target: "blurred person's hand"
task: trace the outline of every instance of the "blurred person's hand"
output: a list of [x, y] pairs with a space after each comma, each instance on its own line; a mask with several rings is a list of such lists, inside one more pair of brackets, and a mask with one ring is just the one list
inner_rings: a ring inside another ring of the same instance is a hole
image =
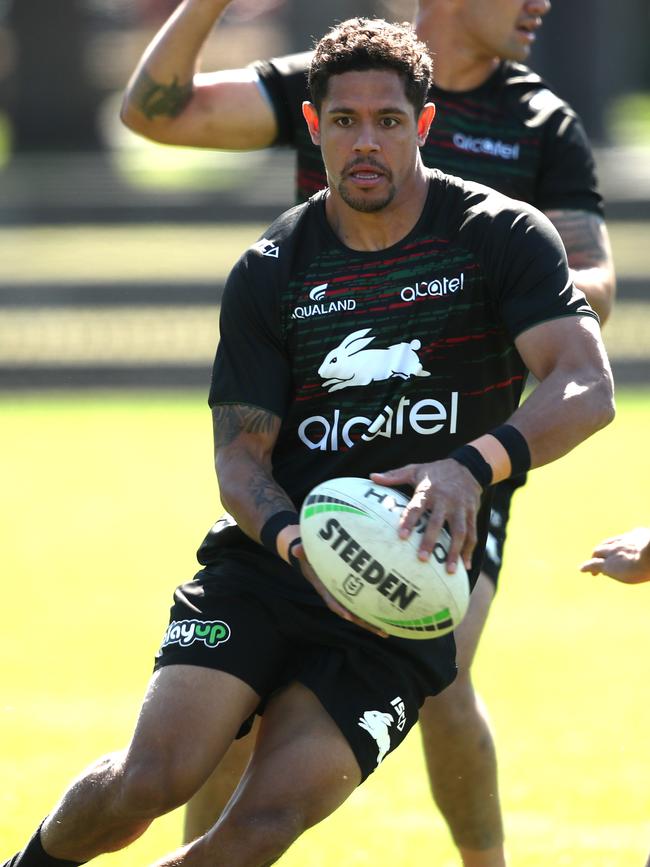
[[582, 564], [580, 568], [581, 572], [589, 572], [594, 575], [603, 574], [625, 583], [634, 584], [650, 581], [650, 527], [640, 527], [610, 538], [601, 542], [595, 547], [591, 558]]

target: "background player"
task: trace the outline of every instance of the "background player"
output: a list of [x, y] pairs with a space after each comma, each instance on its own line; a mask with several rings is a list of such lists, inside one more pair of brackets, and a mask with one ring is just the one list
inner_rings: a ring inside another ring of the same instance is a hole
[[[518, 63], [526, 60], [550, 3], [546, 0], [493, 0], [486, 16], [484, 0], [419, 0], [414, 25], [435, 56], [435, 84], [429, 96], [437, 106], [437, 118], [421, 151], [425, 164], [483, 183], [538, 206], [553, 221], [565, 244], [573, 279], [605, 322], [614, 297], [614, 279], [610, 248], [589, 145], [578, 118], [536, 75]], [[201, 147], [249, 149], [289, 143], [297, 149], [297, 199], [303, 200], [326, 184], [320, 154], [307, 133], [301, 113], [309, 53], [260, 62], [243, 69], [203, 74], [196, 72], [201, 46], [229, 2], [222, 0], [185, 0], [151, 43], [134, 73], [124, 98], [123, 119], [134, 131], [161, 142]], [[523, 478], [510, 480], [496, 491], [491, 531], [482, 574], [471, 598], [470, 612], [457, 634], [459, 677], [447, 691], [427, 703], [421, 716], [421, 729], [434, 797], [449, 826], [466, 867], [490, 867], [505, 864], [495, 750], [489, 723], [471, 682], [471, 665], [497, 584], [512, 493]], [[251, 747], [240, 741], [206, 792], [191, 803], [187, 824], [188, 839], [209, 825], [237, 779]]]

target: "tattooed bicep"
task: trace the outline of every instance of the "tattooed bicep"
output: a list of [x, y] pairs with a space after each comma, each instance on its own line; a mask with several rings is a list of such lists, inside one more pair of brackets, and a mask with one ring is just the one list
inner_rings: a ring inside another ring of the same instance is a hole
[[141, 70], [133, 89], [133, 101], [149, 121], [157, 116], [176, 117], [181, 113], [191, 98], [194, 84], [191, 80], [182, 84], [175, 77], [171, 83], [163, 84], [152, 79], [145, 70]]
[[280, 420], [276, 415], [260, 408], [241, 404], [215, 406], [212, 411], [215, 449], [231, 444], [240, 434], [250, 434], [275, 439], [280, 427]]

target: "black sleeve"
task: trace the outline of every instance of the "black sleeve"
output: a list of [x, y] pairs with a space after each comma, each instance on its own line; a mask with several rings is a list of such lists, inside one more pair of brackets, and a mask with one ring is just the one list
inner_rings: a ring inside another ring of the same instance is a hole
[[568, 109], [554, 113], [544, 127], [543, 139], [542, 162], [537, 184], [535, 203], [537, 207], [544, 211], [559, 209], [591, 211], [603, 216], [602, 198], [599, 194], [595, 163], [589, 141], [579, 118]]
[[281, 333], [277, 288], [277, 261], [271, 258], [264, 258], [249, 250], [239, 261], [228, 278], [222, 300], [219, 325], [220, 337], [213, 368], [208, 405], [245, 404], [258, 407], [283, 417], [288, 403], [291, 381], [291, 370]]
[[296, 130], [303, 128], [302, 104], [309, 96], [307, 77], [312, 52], [305, 52], [269, 60], [255, 62], [253, 66], [274, 110], [279, 133], [274, 144], [296, 146]]
[[512, 201], [495, 193], [489, 199], [490, 207], [481, 209], [477, 216], [471, 213], [460, 232], [470, 231], [470, 242], [476, 252], [492, 295], [494, 307], [512, 339], [528, 328], [556, 318], [579, 315], [597, 316], [588, 303], [583, 293], [576, 288], [570, 278], [564, 247], [557, 231], [548, 219], [533, 207], [518, 201], [514, 207]]
[[531, 211], [520, 215], [510, 224], [503, 260], [503, 275], [499, 281], [500, 305], [502, 318], [513, 339], [526, 329], [550, 320], [566, 316], [582, 315], [597, 316], [588, 303], [584, 294], [576, 288], [570, 278], [564, 247], [558, 233], [551, 223], [541, 214]]

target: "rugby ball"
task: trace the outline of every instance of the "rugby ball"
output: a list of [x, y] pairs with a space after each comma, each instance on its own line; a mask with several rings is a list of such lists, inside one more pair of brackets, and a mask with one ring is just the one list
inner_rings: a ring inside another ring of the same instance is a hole
[[439, 637], [455, 629], [465, 615], [469, 600], [469, 580], [461, 560], [454, 574], [448, 574], [445, 566], [450, 540], [448, 533], [443, 530], [428, 561], [418, 560], [417, 553], [426, 522], [424, 518], [408, 539], [400, 539], [397, 534], [400, 515], [410, 499], [395, 489], [375, 484], [368, 479], [350, 477], [333, 479], [317, 485], [304, 500], [300, 516], [301, 536], [306, 555], [317, 575], [333, 596], [353, 614], [395, 636], [412, 639], [429, 639]]

